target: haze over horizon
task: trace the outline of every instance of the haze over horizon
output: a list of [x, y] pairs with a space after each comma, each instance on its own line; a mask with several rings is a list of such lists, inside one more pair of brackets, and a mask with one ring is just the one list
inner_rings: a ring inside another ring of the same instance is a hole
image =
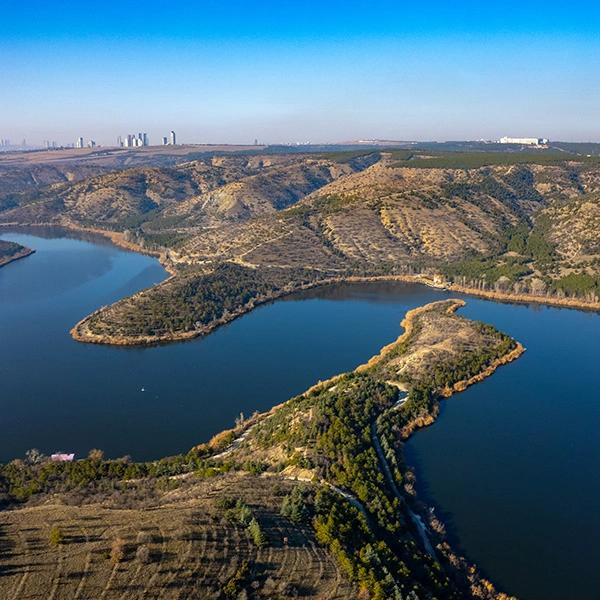
[[207, 1], [191, 7], [180, 1], [145, 1], [143, 9], [133, 0], [103, 2], [95, 12], [81, 10], [81, 3], [4, 0], [0, 26], [0, 81], [0, 137], [37, 144], [46, 139], [69, 144], [79, 135], [113, 146], [117, 136], [146, 130], [153, 144], [174, 128], [181, 143], [243, 143], [330, 142], [355, 139], [431, 140], [497, 138], [503, 135], [544, 137], [566, 141], [600, 141], [599, 99], [600, 95], [600, 10], [591, 2], [578, 3], [577, 10], [558, 1], [520, 3], [513, 0], [483, 6], [479, 3], [430, 1], [426, 6], [401, 6], [387, 0], [374, 5], [365, 1], [304, 2], [300, 7], [270, 0], [260, 3]]

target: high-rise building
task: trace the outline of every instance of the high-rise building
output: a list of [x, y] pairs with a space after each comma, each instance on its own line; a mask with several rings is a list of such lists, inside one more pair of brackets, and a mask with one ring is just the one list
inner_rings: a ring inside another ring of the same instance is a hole
[[165, 136], [163, 136], [162, 139], [162, 145], [167, 145], [168, 143], [168, 138]]
[[96, 147], [96, 142], [94, 140], [90, 139], [88, 142], [87, 146], [90, 148], [92, 148]]
[[78, 137], [76, 143], [75, 147], [79, 149], [84, 148], [84, 138], [82, 137]]
[[149, 146], [149, 140], [148, 136], [146, 132], [144, 132], [143, 135], [143, 146]]
[[176, 135], [174, 131], [172, 129], [170, 132], [170, 145], [176, 145]]

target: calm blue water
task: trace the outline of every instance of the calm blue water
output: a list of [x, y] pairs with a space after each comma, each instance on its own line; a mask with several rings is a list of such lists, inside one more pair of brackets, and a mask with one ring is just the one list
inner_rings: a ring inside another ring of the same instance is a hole
[[[133, 349], [78, 344], [67, 333], [75, 322], [94, 309], [161, 280], [166, 274], [154, 259], [116, 249], [108, 243], [70, 239], [55, 231], [43, 235], [2, 230], [1, 237], [35, 248], [38, 253], [0, 269], [0, 461], [20, 456], [29, 448], [83, 452], [98, 446], [109, 456], [129, 454], [138, 459], [149, 459], [185, 450], [232, 423], [237, 414], [266, 409], [322, 379], [360, 364], [399, 334], [399, 322], [408, 309], [448, 295], [422, 286], [395, 284], [344, 285], [317, 290], [261, 307], [205, 338], [186, 343], [153, 348]], [[596, 509], [600, 495], [600, 394], [598, 385], [597, 348], [600, 337], [600, 316], [576, 311], [502, 304], [469, 298], [462, 314], [492, 323], [516, 337], [529, 349], [523, 357], [480, 384], [444, 402], [441, 418], [431, 427], [416, 434], [406, 446], [408, 461], [416, 467], [422, 494], [436, 504], [454, 542], [504, 590], [525, 599], [599, 599], [600, 518]]]
[[421, 491], [440, 507], [437, 512], [449, 526], [454, 541], [503, 588], [526, 599], [600, 599], [600, 514], [600, 389], [598, 357], [600, 338], [600, 315], [564, 309], [503, 305], [469, 299], [463, 314], [489, 322], [520, 340], [528, 350], [519, 360], [498, 370], [492, 377], [443, 403], [442, 416], [434, 425], [416, 434], [407, 445], [407, 460], [416, 466]]
[[423, 287], [349, 288], [340, 292], [326, 289], [319, 296], [263, 306], [206, 337], [185, 343], [148, 348], [124, 348], [84, 344], [73, 341], [68, 331], [77, 321], [99, 307], [163, 279], [167, 275], [155, 259], [115, 248], [112, 244], [63, 238], [48, 238], [0, 230], [1, 237], [37, 249], [35, 254], [0, 269], [0, 405], [3, 433], [0, 442], [0, 461], [10, 460], [34, 446], [45, 452], [61, 449], [83, 454], [93, 447], [103, 448], [107, 456], [131, 455], [137, 459], [151, 459], [186, 450], [233, 423], [238, 414], [265, 410], [312, 385], [316, 381], [356, 366], [398, 335], [400, 319], [408, 306], [416, 306], [435, 298], [435, 293]]

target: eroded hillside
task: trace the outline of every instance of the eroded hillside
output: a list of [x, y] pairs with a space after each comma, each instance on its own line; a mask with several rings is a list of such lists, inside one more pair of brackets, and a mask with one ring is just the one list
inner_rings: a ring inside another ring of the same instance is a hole
[[185, 232], [189, 235], [196, 233], [198, 226], [213, 226], [218, 223], [249, 218], [286, 208], [313, 191], [354, 170], [351, 165], [328, 160], [282, 156], [235, 156], [214, 156], [170, 167], [152, 168], [144, 167], [122, 170], [86, 178], [72, 183], [58, 183], [17, 194], [5, 195], [0, 213], [0, 221], [24, 224], [48, 223], [89, 226], [100, 226], [120, 231], [141, 228], [140, 232], [168, 234]]
[[[55, 184], [5, 198], [0, 208], [0, 223], [47, 223], [116, 231], [127, 245], [156, 252], [175, 278], [95, 314], [73, 329], [78, 340], [108, 343], [147, 343], [189, 338], [203, 333], [264, 301], [306, 286], [347, 277], [413, 276], [471, 292], [597, 306], [600, 295], [600, 244], [597, 224], [600, 193], [600, 166], [595, 158], [549, 154], [456, 153], [430, 154], [392, 151], [336, 154], [244, 154], [214, 155], [162, 168], [135, 167], [70, 183]], [[217, 307], [207, 299], [221, 299]]]

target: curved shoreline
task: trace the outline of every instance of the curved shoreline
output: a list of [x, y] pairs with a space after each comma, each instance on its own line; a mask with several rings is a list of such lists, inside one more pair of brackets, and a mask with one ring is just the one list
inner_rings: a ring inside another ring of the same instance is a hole
[[[100, 307], [76, 323], [70, 331], [71, 336], [79, 342], [120, 346], [150, 346], [190, 340], [210, 334], [216, 329], [250, 312], [256, 307], [294, 294], [303, 291], [329, 285], [347, 283], [364, 283], [382, 281], [393, 281], [407, 283], [420, 283], [438, 289], [445, 289], [421, 275], [396, 275], [392, 276], [363, 276], [333, 277], [306, 284], [298, 285], [292, 289], [282, 290], [253, 299], [250, 304], [245, 305], [229, 313], [226, 317], [222, 317], [204, 325], [199, 329], [191, 331], [185, 331], [159, 336], [110, 336], [93, 333], [86, 329], [87, 324], [94, 316], [128, 298], [134, 298], [146, 290], [142, 290], [126, 298], [121, 299], [108, 306]], [[160, 286], [169, 281], [174, 275], [155, 285]]]
[[103, 229], [78, 225], [68, 222], [48, 222], [46, 223], [0, 223], [0, 228], [22, 228], [27, 227], [38, 228], [61, 228], [69, 231], [92, 234], [101, 236], [109, 240], [116, 246], [125, 250], [157, 258], [162, 267], [172, 276], [178, 274], [171, 264], [165, 257], [165, 253], [158, 250], [154, 250], [143, 247], [133, 242], [126, 240], [124, 233]]
[[[119, 300], [107, 307], [101, 307], [76, 323], [70, 331], [71, 336], [78, 342], [124, 346], [151, 346], [190, 340], [210, 334], [219, 327], [228, 323], [249, 312], [258, 306], [306, 290], [333, 284], [348, 283], [362, 283], [388, 281], [407, 283], [419, 283], [435, 289], [458, 292], [467, 295], [500, 302], [544, 305], [582, 310], [600, 311], [600, 303], [586, 302], [569, 298], [556, 298], [526, 294], [516, 294], [479, 290], [452, 284], [439, 284], [426, 275], [415, 275], [363, 276], [334, 277], [307, 284], [300, 285], [288, 290], [282, 290], [255, 299], [248, 305], [242, 306], [225, 316], [204, 325], [196, 330], [179, 332], [158, 336], [115, 336], [92, 333], [87, 325], [90, 320], [104, 310], [117, 304], [126, 298]], [[162, 285], [175, 276], [176, 272], [171, 271], [171, 276], [158, 284]], [[145, 292], [142, 290], [129, 298]]]
[[[478, 565], [456, 551], [447, 540], [446, 535], [435, 531], [432, 526], [431, 517], [427, 510], [428, 506], [415, 490], [414, 496], [404, 492], [402, 496], [407, 503], [408, 511], [425, 545], [436, 549], [459, 571], [464, 572], [473, 588], [480, 588], [493, 597], [503, 600], [518, 600], [511, 595], [497, 590], [495, 585], [481, 573]], [[385, 346], [366, 363], [356, 368], [356, 372], [366, 371], [378, 363], [412, 335], [416, 318], [439, 302], [452, 302], [446, 312], [453, 313], [467, 304], [463, 299], [448, 299], [429, 303], [407, 311], [401, 323], [404, 331], [395, 341]], [[439, 390], [439, 401], [446, 400], [493, 375], [497, 369], [518, 359], [527, 349], [515, 339], [515, 346], [505, 354], [494, 360], [480, 372], [466, 379], [457, 381], [450, 387]], [[427, 419], [417, 419], [403, 429], [400, 448], [395, 450], [402, 462], [406, 465], [402, 444], [420, 430], [433, 424], [439, 418], [439, 410], [435, 410]], [[379, 416], [385, 419], [397, 408], [393, 406]], [[439, 518], [435, 517], [437, 521], [445, 525]], [[378, 454], [381, 461], [382, 455], [378, 450]], [[384, 455], [383, 460], [387, 463]]]
[[[413, 494], [398, 489], [395, 480], [391, 478], [395, 496], [406, 502], [406, 506], [426, 550], [435, 558], [437, 550], [457, 571], [464, 574], [473, 588], [485, 590], [487, 598], [491, 597], [506, 600], [516, 600], [513, 596], [498, 591], [492, 582], [483, 576], [476, 564], [458, 553], [447, 540], [445, 535], [435, 531], [430, 522], [431, 515], [423, 508], [429, 506], [417, 492]], [[449, 303], [447, 313], [452, 314], [467, 304], [463, 299], [450, 298], [431, 302], [407, 311], [401, 321], [402, 333], [391, 343], [383, 347], [365, 363], [358, 366], [350, 372], [363, 373], [375, 366], [413, 335], [415, 323], [420, 315], [429, 311], [438, 304]], [[437, 390], [438, 401], [442, 401], [490, 377], [501, 366], [511, 363], [522, 355], [526, 349], [520, 342], [514, 340], [515, 346], [505, 354], [497, 358], [481, 371], [469, 378], [455, 382], [451, 387]], [[242, 444], [252, 429], [258, 424], [271, 416], [291, 399], [272, 407], [269, 411], [254, 415], [249, 421], [238, 428], [227, 430], [213, 437], [228, 433], [235, 435], [225, 447], [216, 447], [212, 459], [224, 458]], [[394, 450], [402, 463], [406, 465], [402, 444], [419, 430], [433, 424], [440, 414], [437, 409], [428, 419], [418, 418], [403, 429], [400, 443]], [[289, 478], [328, 486], [358, 507], [366, 514], [363, 504], [350, 493], [337, 487], [325, 479], [316, 480], [300, 476], [294, 477], [287, 474]], [[306, 396], [335, 384], [349, 372], [343, 372], [314, 384], [303, 392], [301, 396]], [[386, 479], [391, 476], [390, 468], [384, 455], [375, 448]], [[380, 414], [378, 418], [387, 419], [399, 407], [395, 404]], [[378, 431], [372, 429], [372, 437], [380, 445]], [[204, 447], [211, 447], [209, 441]]]
[[4, 267], [11, 263], [16, 261], [27, 257], [35, 253], [35, 250], [23, 246], [23, 250], [16, 255], [14, 255], [6, 259], [0, 259], [0, 268]]
[[[86, 227], [68, 222], [66, 223], [45, 223], [31, 224], [1, 223], [0, 227], [61, 227], [71, 231], [99, 235], [109, 240], [116, 246], [129, 251], [155, 257], [170, 276], [156, 285], [119, 300], [107, 306], [103, 306], [84, 317], [71, 328], [70, 334], [77, 342], [121, 346], [153, 346], [190, 340], [210, 334], [219, 327], [226, 324], [251, 311], [257, 306], [268, 303], [299, 292], [329, 285], [345, 283], [361, 283], [391, 281], [422, 284], [435, 289], [458, 292], [466, 295], [504, 303], [533, 304], [595, 312], [600, 312], [600, 302], [591, 302], [576, 298], [544, 296], [531, 294], [520, 294], [479, 289], [448, 282], [437, 282], [430, 274], [418, 274], [332, 277], [311, 283], [296, 286], [292, 289], [278, 291], [251, 301], [250, 305], [246, 305], [193, 331], [184, 331], [158, 336], [115, 336], [93, 333], [87, 328], [87, 324], [94, 316], [128, 298], [132, 298], [148, 290], [166, 283], [179, 274], [171, 261], [167, 259], [166, 251], [148, 249], [125, 239], [124, 233], [92, 227]], [[13, 260], [29, 256], [30, 252]]]

